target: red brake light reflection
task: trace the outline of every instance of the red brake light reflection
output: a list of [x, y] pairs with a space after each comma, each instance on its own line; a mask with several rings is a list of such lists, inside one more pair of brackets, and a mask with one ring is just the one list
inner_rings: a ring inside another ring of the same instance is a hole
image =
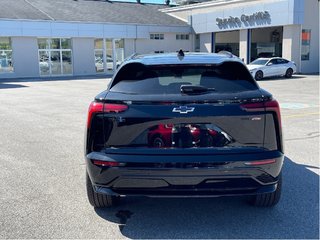
[[98, 166], [109, 167], [115, 167], [120, 166], [120, 163], [116, 162], [106, 161], [96, 160], [92, 160], [93, 164]]
[[109, 113], [118, 113], [126, 111], [128, 108], [128, 106], [127, 105], [119, 104], [111, 104], [107, 103], [105, 104], [104, 105], [104, 112]]
[[244, 164], [250, 166], [254, 166], [263, 165], [275, 163], [277, 161], [274, 159], [268, 159], [266, 160], [262, 160], [249, 162], [245, 162]]

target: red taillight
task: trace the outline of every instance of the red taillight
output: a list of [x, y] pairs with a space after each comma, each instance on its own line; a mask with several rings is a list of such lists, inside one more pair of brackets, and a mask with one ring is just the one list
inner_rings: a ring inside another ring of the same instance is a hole
[[127, 105], [119, 104], [113, 104], [107, 103], [105, 104], [104, 105], [104, 112], [109, 113], [118, 113], [126, 111], [128, 108], [128, 106]]
[[249, 166], [253, 166], [264, 165], [275, 163], [277, 161], [274, 159], [268, 159], [266, 160], [261, 160], [257, 161], [245, 162], [244, 164]]
[[276, 113], [278, 120], [280, 129], [282, 128], [281, 117], [279, 104], [276, 100], [272, 100], [272, 101], [265, 102], [266, 111], [274, 111]]
[[91, 120], [93, 116], [93, 114], [101, 112], [103, 112], [104, 105], [102, 104], [104, 103], [96, 102], [91, 102], [91, 103], [88, 110], [87, 126], [89, 129], [91, 122]]
[[263, 111], [272, 111], [276, 113], [279, 124], [280, 130], [282, 126], [281, 123], [281, 119], [279, 103], [275, 100], [271, 100], [271, 101], [255, 103], [242, 104], [241, 107], [244, 110], [248, 112]]
[[97, 113], [104, 113], [102, 112], [109, 113], [118, 113], [126, 111], [128, 108], [128, 106], [123, 104], [120, 104], [104, 103], [92, 101], [89, 107], [88, 113], [87, 126], [89, 129], [93, 115]]
[[116, 162], [106, 161], [96, 160], [92, 160], [93, 164], [98, 166], [109, 167], [115, 167], [120, 166], [120, 163]]

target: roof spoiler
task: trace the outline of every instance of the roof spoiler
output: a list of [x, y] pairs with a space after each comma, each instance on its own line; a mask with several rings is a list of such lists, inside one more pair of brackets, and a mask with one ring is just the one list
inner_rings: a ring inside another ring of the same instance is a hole
[[140, 54], [137, 53], [134, 53], [132, 54], [128, 57], [126, 59], [125, 58], [123, 62], [133, 59]]
[[218, 54], [223, 55], [225, 55], [231, 58], [235, 57], [236, 56], [231, 53], [231, 52], [223, 50], [224, 51], [219, 51]]

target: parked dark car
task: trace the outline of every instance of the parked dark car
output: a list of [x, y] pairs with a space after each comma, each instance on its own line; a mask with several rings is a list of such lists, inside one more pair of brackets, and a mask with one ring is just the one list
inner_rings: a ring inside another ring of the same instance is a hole
[[242, 61], [224, 54], [213, 54], [185, 53], [181, 51], [177, 54], [136, 55], [126, 60], [115, 73], [107, 89], [95, 97], [89, 108], [86, 134], [85, 153], [87, 176], [87, 192], [90, 204], [96, 207], [110, 207], [122, 196], [138, 195], [163, 197], [174, 196], [231, 196], [248, 195], [249, 202], [257, 206], [273, 206], [278, 203], [281, 193], [281, 170], [284, 156], [282, 142], [280, 112], [278, 102], [266, 91], [260, 88]]

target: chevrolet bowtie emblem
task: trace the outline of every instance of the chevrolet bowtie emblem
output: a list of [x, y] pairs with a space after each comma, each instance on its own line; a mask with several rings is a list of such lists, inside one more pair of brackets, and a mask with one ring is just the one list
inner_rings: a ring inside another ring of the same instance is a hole
[[176, 112], [182, 114], [186, 114], [190, 112], [193, 112], [195, 108], [193, 107], [184, 106], [181, 106], [173, 108], [172, 112]]

